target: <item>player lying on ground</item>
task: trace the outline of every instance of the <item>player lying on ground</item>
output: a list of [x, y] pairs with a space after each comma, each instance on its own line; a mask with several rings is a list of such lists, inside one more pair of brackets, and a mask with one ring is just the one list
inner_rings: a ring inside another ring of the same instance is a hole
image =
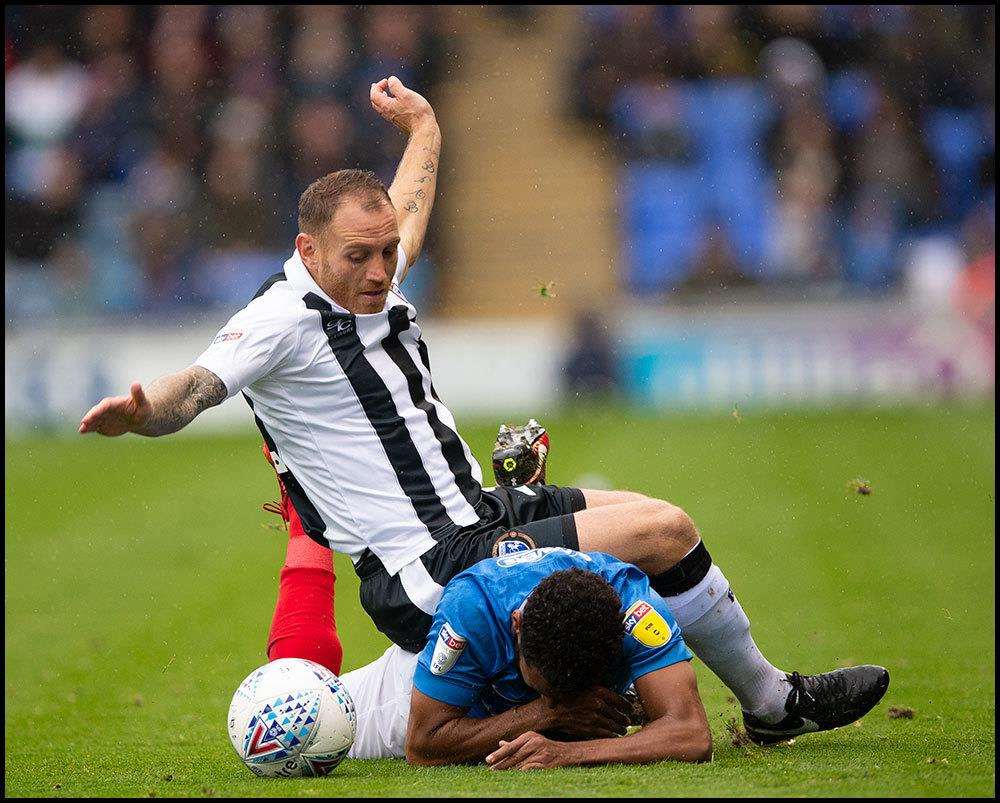
[[[699, 761], [711, 758], [711, 735], [690, 662], [691, 655], [664, 601], [650, 588], [648, 578], [636, 568], [599, 553], [586, 554], [556, 548], [521, 552], [479, 563], [450, 582], [439, 605], [429, 641], [416, 663], [405, 745], [406, 759], [416, 764], [449, 764], [486, 760], [494, 769], [524, 769], [614, 762], [641, 763], [667, 759]], [[621, 739], [633, 717], [633, 708], [623, 695], [633, 683], [649, 724], [637, 733]]]
[[[556, 546], [609, 553], [642, 569], [671, 607], [693, 650], [734, 692], [746, 711], [748, 727], [764, 726], [764, 738], [784, 738], [815, 728], [785, 709], [801, 690], [759, 652], [749, 633], [749, 622], [712, 559], [690, 517], [676, 505], [633, 493], [531, 485], [515, 489], [483, 490], [481, 470], [436, 392], [414, 308], [399, 288], [422, 245], [437, 184], [441, 139], [433, 111], [425, 99], [391, 77], [371, 86], [371, 106], [410, 136], [394, 181], [387, 190], [372, 173], [345, 170], [320, 178], [302, 193], [295, 251], [243, 310], [234, 315], [194, 365], [143, 386], [135, 382], [126, 396], [104, 398], [82, 417], [80, 433], [163, 435], [182, 429], [203, 411], [242, 391], [308, 536], [351, 557], [361, 581], [361, 602], [379, 629], [404, 650], [421, 650], [444, 586], [452, 577], [512, 542], [527, 546]], [[332, 621], [327, 613], [322, 630], [300, 608], [302, 629], [301, 646], [330, 640]], [[837, 692], [820, 678], [815, 693]]]
[[[444, 590], [427, 644], [418, 656], [393, 647], [372, 664], [342, 676], [354, 700], [358, 718], [357, 737], [349, 755], [356, 758], [405, 757], [410, 763], [432, 765], [485, 761], [494, 769], [527, 769], [602, 763], [643, 763], [661, 760], [701, 761], [711, 758], [711, 735], [684, 640], [670, 610], [642, 572], [607, 555], [546, 547], [482, 561], [453, 579]], [[832, 698], [801, 701], [797, 710], [827, 728], [845, 725], [866, 713], [881, 697], [885, 685], [870, 684], [865, 697], [854, 696], [848, 709]], [[644, 728], [623, 738], [628, 724], [635, 724], [639, 713]], [[848, 685], [861, 668], [835, 673]], [[884, 678], [884, 670], [867, 666], [865, 673]], [[638, 697], [638, 707], [624, 697]]]

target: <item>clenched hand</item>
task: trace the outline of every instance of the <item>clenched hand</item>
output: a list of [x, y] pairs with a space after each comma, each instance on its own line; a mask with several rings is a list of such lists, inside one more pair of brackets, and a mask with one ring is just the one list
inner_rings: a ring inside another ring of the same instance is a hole
[[408, 88], [394, 75], [371, 85], [370, 94], [371, 107], [381, 116], [408, 135], [423, 126], [436, 123], [434, 112], [429, 102], [420, 94]]
[[546, 732], [574, 739], [608, 738], [625, 734], [630, 721], [630, 705], [622, 696], [606, 688], [597, 686], [566, 701], [545, 701], [547, 718]]

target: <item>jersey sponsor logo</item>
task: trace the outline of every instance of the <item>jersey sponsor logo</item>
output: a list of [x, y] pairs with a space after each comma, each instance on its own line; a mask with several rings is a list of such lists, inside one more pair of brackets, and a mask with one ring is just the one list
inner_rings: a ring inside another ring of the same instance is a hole
[[509, 531], [504, 533], [496, 539], [492, 548], [492, 557], [498, 557], [533, 550], [537, 547], [532, 538], [525, 533], [518, 531]]
[[335, 318], [328, 321], [325, 325], [325, 329], [328, 331], [340, 334], [350, 331], [353, 327], [353, 321], [348, 318]]
[[626, 610], [623, 623], [626, 634], [630, 635], [645, 646], [653, 648], [662, 646], [668, 642], [671, 636], [671, 630], [664, 618], [649, 604], [649, 603], [639, 600]]
[[212, 342], [213, 345], [231, 341], [239, 340], [245, 334], [240, 330], [219, 333]]
[[430, 665], [431, 672], [435, 675], [444, 675], [455, 665], [468, 644], [468, 640], [454, 632], [450, 625], [446, 621], [441, 627]]

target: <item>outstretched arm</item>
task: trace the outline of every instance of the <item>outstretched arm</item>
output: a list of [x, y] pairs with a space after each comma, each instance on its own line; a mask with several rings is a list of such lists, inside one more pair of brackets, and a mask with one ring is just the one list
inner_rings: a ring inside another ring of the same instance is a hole
[[212, 372], [202, 367], [195, 365], [181, 371], [161, 377], [151, 382], [145, 391], [139, 382], [132, 383], [129, 395], [105, 398], [89, 410], [80, 423], [79, 432], [83, 434], [93, 432], [112, 437], [129, 432], [152, 437], [173, 433], [184, 427], [203, 411], [220, 403], [228, 396], [225, 384]]
[[389, 194], [397, 214], [401, 244], [407, 258], [406, 268], [396, 278], [401, 282], [406, 271], [416, 260], [422, 248], [435, 195], [441, 145], [441, 134], [432, 108], [425, 98], [404, 86], [398, 78], [392, 76], [372, 85], [370, 92], [371, 105], [382, 117], [391, 122], [408, 135], [409, 139], [392, 184], [389, 188]]
[[635, 685], [651, 722], [637, 732], [625, 737], [577, 742], [560, 742], [549, 739], [536, 732], [528, 732], [511, 741], [501, 741], [498, 748], [485, 759], [492, 769], [517, 769], [521, 770], [614, 763], [647, 763], [670, 759], [689, 762], [708, 761], [712, 754], [711, 734], [697, 688], [695, 674], [689, 662], [682, 662], [650, 673], [639, 678]]
[[625, 733], [628, 720], [626, 701], [610, 690], [596, 687], [562, 703], [539, 698], [492, 717], [474, 718], [467, 716], [467, 710], [440, 702], [413, 688], [406, 741], [406, 757], [409, 763], [426, 766], [480, 762], [501, 743], [514, 740], [530, 731], [558, 731], [573, 738], [592, 739], [614, 736]]

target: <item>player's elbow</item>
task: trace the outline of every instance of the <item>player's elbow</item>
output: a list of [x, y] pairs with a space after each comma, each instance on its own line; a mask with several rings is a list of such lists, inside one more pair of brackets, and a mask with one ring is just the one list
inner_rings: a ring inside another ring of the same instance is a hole
[[407, 743], [405, 750], [405, 758], [407, 763], [412, 766], [434, 766], [435, 762], [428, 756], [412, 746], [410, 743]]
[[704, 727], [699, 727], [692, 732], [689, 741], [686, 760], [695, 763], [699, 763], [711, 761], [713, 754], [713, 746], [711, 733], [706, 724]]
[[426, 767], [441, 766], [452, 764], [456, 762], [437, 756], [431, 754], [418, 748], [411, 747], [408, 743], [405, 749], [405, 759], [409, 765]]
[[713, 756], [713, 744], [711, 732], [707, 722], [701, 717], [688, 720], [674, 720], [671, 738], [665, 740], [665, 744], [668, 754], [661, 755], [661, 759], [670, 759], [687, 763], [699, 763], [711, 761]]
[[405, 758], [408, 764], [416, 766], [426, 766], [430, 765], [429, 759], [424, 748], [423, 740], [419, 733], [415, 731], [411, 724], [406, 735], [404, 746], [404, 752]]
[[407, 736], [404, 748], [405, 760], [412, 766], [437, 766], [452, 763], [442, 758], [433, 747], [431, 738], [410, 732]]

